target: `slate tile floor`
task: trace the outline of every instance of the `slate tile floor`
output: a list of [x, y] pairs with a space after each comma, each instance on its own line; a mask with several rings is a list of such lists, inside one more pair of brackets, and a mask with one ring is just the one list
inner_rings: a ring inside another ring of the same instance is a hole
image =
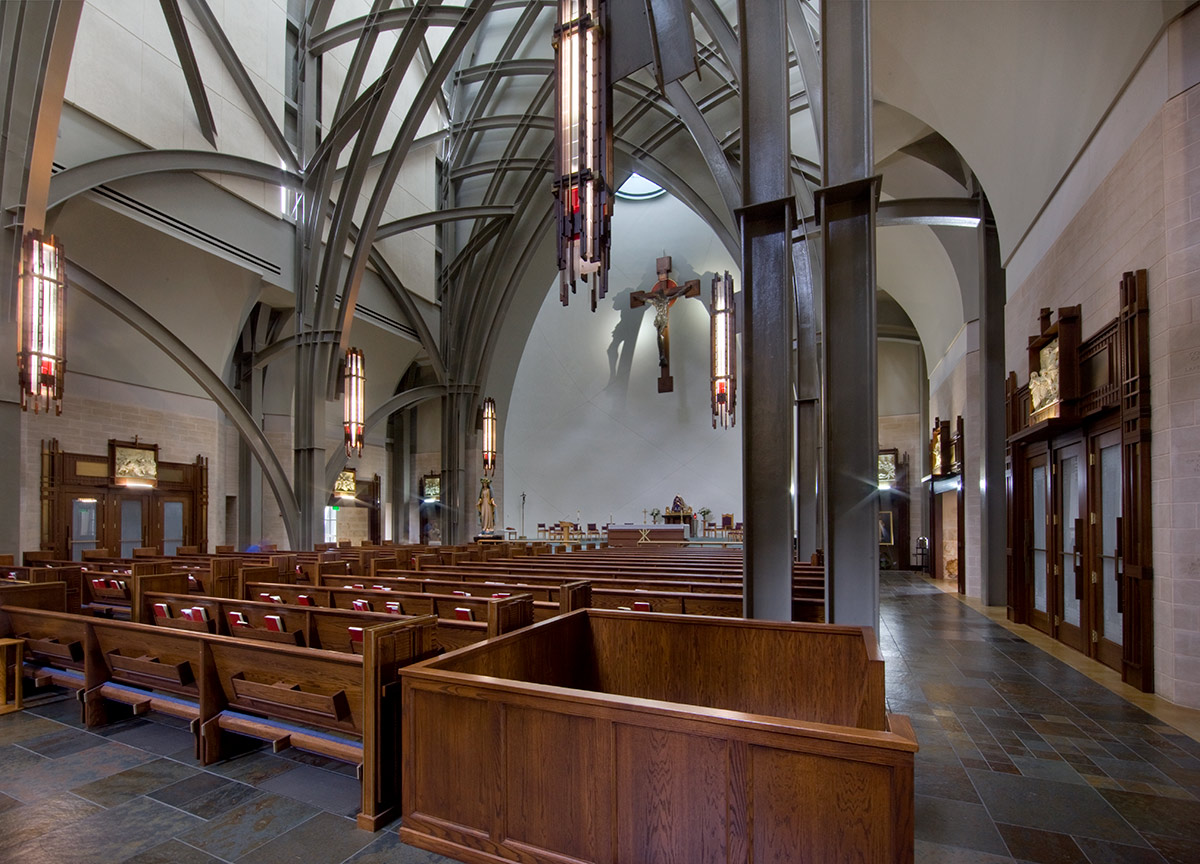
[[[916, 759], [916, 861], [922, 864], [990, 864], [1010, 861], [1082, 864], [1200, 864], [1200, 744], [912, 573], [883, 574], [879, 643], [885, 656], [889, 707], [912, 718], [922, 748]], [[400, 843], [394, 825], [373, 835], [354, 826], [358, 784], [348, 766], [308, 754], [253, 749], [204, 770], [197, 765], [186, 724], [168, 717], [128, 719], [97, 730], [83, 729], [75, 700], [55, 690], [31, 699], [27, 712], [0, 717], [0, 863], [57, 864], [133, 862], [137, 864], [279, 863], [438, 864], [449, 860]]]
[[934, 586], [919, 574], [883, 573], [879, 645], [885, 658], [889, 709], [911, 717], [921, 749], [916, 758], [916, 862], [984, 864], [1014, 860], [1050, 864], [1198, 864], [1200, 860], [1200, 744]]

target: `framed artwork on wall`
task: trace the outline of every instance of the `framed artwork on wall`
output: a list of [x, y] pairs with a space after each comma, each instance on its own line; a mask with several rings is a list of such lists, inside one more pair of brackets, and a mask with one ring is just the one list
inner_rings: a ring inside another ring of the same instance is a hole
[[891, 511], [881, 511], [879, 515], [880, 545], [890, 546], [894, 544], [893, 524]]
[[135, 437], [135, 441], [119, 441], [110, 439], [109, 444], [112, 484], [118, 486], [152, 488], [158, 484], [158, 446], [139, 443]]

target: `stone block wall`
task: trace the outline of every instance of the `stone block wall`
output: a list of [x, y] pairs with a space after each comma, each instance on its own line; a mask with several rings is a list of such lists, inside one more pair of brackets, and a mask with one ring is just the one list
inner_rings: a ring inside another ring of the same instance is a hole
[[1039, 308], [1082, 305], [1082, 336], [1088, 338], [1118, 313], [1120, 276], [1128, 270], [1147, 269], [1149, 277], [1152, 437], [1152, 465], [1155, 688], [1165, 699], [1200, 708], [1200, 371], [1200, 85], [1171, 98], [1126, 151], [1009, 300], [1006, 310], [1007, 365], [1024, 381], [1028, 375], [1025, 341], [1036, 329]]

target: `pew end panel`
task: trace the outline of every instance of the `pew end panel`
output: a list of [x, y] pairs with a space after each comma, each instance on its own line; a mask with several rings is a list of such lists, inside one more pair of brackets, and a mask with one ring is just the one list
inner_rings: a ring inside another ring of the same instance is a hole
[[[605, 611], [591, 609], [569, 614], [403, 670], [403, 746], [402, 841], [470, 862], [535, 862], [648, 860], [666, 856], [691, 862], [806, 860], [856, 860], [909, 864], [913, 861], [913, 756], [918, 746], [908, 719], [884, 712], [882, 670], [869, 629]], [[783, 667], [800, 670], [801, 698], [775, 696]], [[723, 645], [723, 659], [711, 653]]]
[[436, 616], [428, 615], [374, 626], [364, 629], [363, 657], [365, 705], [364, 710], [362, 776], [363, 800], [357, 823], [360, 828], [374, 832], [395, 818], [399, 812], [402, 743], [401, 734], [402, 712], [400, 671], [405, 665], [438, 655], [434, 634], [438, 623]]
[[43, 567], [30, 567], [29, 572], [29, 581], [33, 583], [65, 582], [67, 587], [67, 598], [65, 611], [77, 614], [81, 613], [82, 595], [83, 567], [79, 565], [58, 565]]

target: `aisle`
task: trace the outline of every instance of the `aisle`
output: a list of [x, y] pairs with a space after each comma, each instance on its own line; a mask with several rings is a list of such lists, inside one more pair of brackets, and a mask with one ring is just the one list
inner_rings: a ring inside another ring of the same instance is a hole
[[964, 604], [920, 574], [884, 571], [881, 580], [880, 647], [886, 659], [889, 709], [911, 716], [921, 747], [916, 762], [916, 861], [987, 863], [1014, 860], [1041, 862], [1200, 862], [1200, 744]]

